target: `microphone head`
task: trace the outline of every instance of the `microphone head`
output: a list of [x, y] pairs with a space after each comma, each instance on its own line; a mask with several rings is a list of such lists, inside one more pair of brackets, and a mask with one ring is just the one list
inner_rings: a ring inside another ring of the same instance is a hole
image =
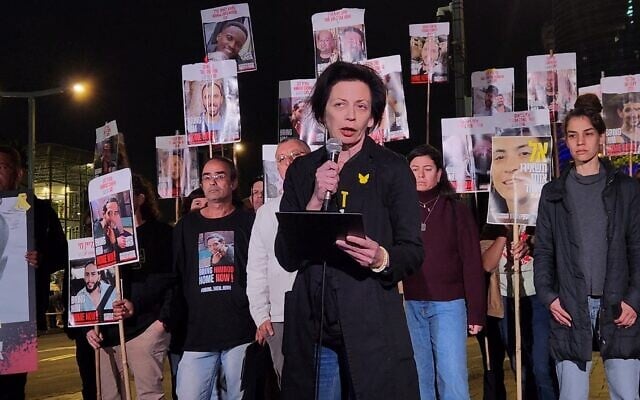
[[327, 152], [330, 156], [331, 158], [331, 154], [339, 154], [342, 149], [342, 143], [340, 139], [336, 138], [329, 138], [326, 143], [326, 148]]

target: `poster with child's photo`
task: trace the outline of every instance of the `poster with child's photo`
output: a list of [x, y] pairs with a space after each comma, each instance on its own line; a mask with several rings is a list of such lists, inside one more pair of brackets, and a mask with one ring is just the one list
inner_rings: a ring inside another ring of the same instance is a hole
[[606, 126], [605, 149], [605, 155], [612, 156], [640, 154], [640, 74], [602, 78], [600, 86], [602, 91], [603, 117]]

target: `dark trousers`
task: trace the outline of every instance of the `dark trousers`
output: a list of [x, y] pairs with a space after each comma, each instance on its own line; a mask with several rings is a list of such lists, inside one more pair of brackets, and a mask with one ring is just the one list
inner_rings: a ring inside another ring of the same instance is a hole
[[[501, 319], [489, 316], [487, 316], [487, 322], [485, 328], [476, 336], [480, 346], [484, 371], [483, 376], [483, 400], [505, 400], [507, 399], [504, 381], [504, 371], [503, 367], [505, 352], [500, 330]], [[489, 357], [490, 369], [487, 368], [487, 348], [488, 346]], [[485, 338], [488, 343], [486, 345]]]
[[95, 362], [95, 350], [88, 343], [84, 334], [80, 334], [75, 338], [76, 348], [76, 359], [79, 370], [82, 383], [82, 395], [84, 400], [96, 400], [97, 394]]
[[27, 378], [27, 373], [20, 373], [22, 374], [0, 375], [0, 400], [25, 400], [25, 390]]

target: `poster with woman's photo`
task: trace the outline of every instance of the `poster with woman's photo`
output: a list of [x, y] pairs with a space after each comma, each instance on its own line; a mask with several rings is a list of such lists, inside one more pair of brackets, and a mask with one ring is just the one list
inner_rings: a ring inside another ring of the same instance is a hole
[[26, 251], [34, 248], [33, 227], [33, 193], [5, 191], [0, 194], [0, 357], [0, 375], [14, 374], [35, 371], [37, 367], [37, 339], [35, 293], [35, 268], [29, 265], [25, 258]]
[[256, 71], [257, 67], [249, 7], [247, 3], [242, 3], [201, 10], [201, 15], [205, 47], [208, 61], [236, 60], [238, 72]]
[[188, 147], [186, 135], [168, 136], [156, 137], [157, 174], [158, 182], [157, 190], [160, 198], [175, 198], [184, 197], [199, 187], [199, 178], [197, 152], [195, 148]]
[[237, 74], [235, 61], [231, 60], [214, 62], [182, 65], [182, 79], [185, 128], [187, 135], [187, 142], [189, 146], [196, 146], [237, 142], [240, 142], [240, 116]]
[[533, 110], [531, 111], [499, 114], [493, 117], [496, 122], [496, 133], [492, 140], [491, 184], [488, 207], [487, 223], [494, 224], [509, 224], [516, 223], [524, 225], [535, 226], [538, 206], [542, 186], [551, 179], [553, 171], [552, 143], [549, 115], [547, 110]]
[[387, 102], [380, 126], [369, 134], [379, 144], [386, 142], [408, 139], [410, 134], [408, 124], [405, 98], [402, 80], [402, 73], [401, 60], [399, 55], [377, 58], [364, 61], [363, 63], [375, 70], [385, 84], [387, 97]]
[[527, 57], [527, 94], [529, 110], [540, 109], [548, 110], [551, 122], [562, 122], [565, 116], [573, 107], [577, 97], [576, 53], [561, 53], [560, 54], [533, 56]]
[[279, 103], [278, 107], [279, 119], [279, 133], [278, 142], [292, 137], [300, 139], [310, 145], [321, 145], [325, 143], [325, 138], [326, 134], [325, 129], [313, 116], [309, 99], [315, 84], [315, 79], [298, 79], [298, 80], [279, 81]]
[[365, 36], [364, 17], [365, 9], [344, 8], [336, 11], [316, 13], [312, 15], [312, 24], [316, 70], [317, 76], [321, 74], [327, 66], [338, 60], [354, 63], [358, 63], [367, 59], [367, 53]]
[[605, 154], [609, 156], [640, 154], [640, 74], [632, 75], [602, 78], [601, 83], [603, 110], [603, 116], [606, 127]]
[[114, 171], [118, 169], [118, 156], [119, 138], [117, 125], [115, 120], [107, 123], [103, 126], [96, 128], [96, 143], [94, 161], [94, 172], [95, 176], [100, 176]]
[[439, 83], [448, 81], [448, 37], [450, 28], [448, 23], [430, 23], [426, 24], [409, 24], [411, 68], [410, 81], [413, 84]]
[[95, 263], [94, 242], [92, 237], [68, 240], [69, 258], [69, 267], [68, 286], [69, 290], [68, 307], [68, 327], [78, 327], [90, 325], [114, 324], [118, 322], [113, 315], [113, 302], [116, 298], [115, 268], [111, 268], [99, 270]]
[[92, 223], [92, 228], [94, 244], [95, 262], [97, 269], [100, 270], [115, 265], [127, 264], [139, 261], [137, 237], [135, 229], [135, 220], [133, 199], [131, 170], [127, 168], [93, 179], [89, 182], [88, 191]]
[[514, 68], [509, 68], [497, 69], [493, 68], [482, 71], [473, 72], [471, 76], [473, 111], [473, 116], [490, 116], [498, 113], [511, 112], [514, 110]]
[[491, 140], [495, 133], [495, 119], [491, 117], [458, 118], [442, 119], [442, 135], [443, 165], [450, 181], [457, 193], [480, 192], [485, 192], [489, 190], [490, 182], [491, 154]]

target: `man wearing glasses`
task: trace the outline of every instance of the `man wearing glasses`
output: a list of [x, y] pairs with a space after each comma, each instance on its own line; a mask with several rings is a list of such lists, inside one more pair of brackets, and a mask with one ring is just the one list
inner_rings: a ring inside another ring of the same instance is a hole
[[232, 204], [233, 192], [238, 186], [236, 167], [231, 160], [216, 156], [207, 162], [202, 170], [201, 183], [208, 204], [205, 208], [185, 215], [174, 228], [173, 240], [175, 269], [178, 275], [186, 306], [186, 327], [183, 357], [178, 365], [177, 380], [177, 394], [181, 399], [220, 399], [217, 384], [221, 369], [226, 379], [226, 399], [242, 399], [241, 378], [246, 347], [254, 340], [256, 328], [251, 318], [246, 293], [246, 273], [247, 253], [254, 215]]
[[[284, 358], [282, 354], [282, 344], [284, 321], [284, 298], [285, 292], [291, 290], [296, 274], [285, 271], [279, 264], [274, 253], [274, 246], [278, 225], [275, 213], [279, 210], [280, 202], [282, 195], [266, 203], [257, 211], [255, 222], [252, 229], [247, 267], [247, 293], [251, 315], [258, 329], [256, 333], [256, 340], [262, 344], [266, 341], [269, 345], [275, 370], [279, 381], [281, 375]], [[276, 153], [277, 169], [283, 181], [287, 170], [294, 159], [309, 153], [311, 149], [305, 142], [295, 138], [291, 138], [282, 142], [277, 146]]]

